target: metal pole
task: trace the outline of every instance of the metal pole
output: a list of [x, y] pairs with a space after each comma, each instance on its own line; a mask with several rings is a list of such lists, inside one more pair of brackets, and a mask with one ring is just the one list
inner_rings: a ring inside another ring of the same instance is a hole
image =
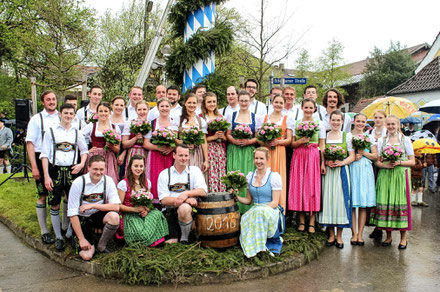
[[37, 99], [36, 82], [36, 78], [34, 77], [30, 77], [31, 85], [31, 89], [32, 107], [32, 115], [35, 115], [37, 112]]
[[135, 85], [138, 86], [143, 87], [144, 84], [149, 75], [150, 70], [155, 56], [157, 52], [162, 39], [164, 35], [164, 31], [163, 27], [169, 13], [173, 0], [169, 0], [163, 14], [157, 30], [155, 36], [154, 36], [147, 54], [146, 55], [144, 61], [137, 79]]

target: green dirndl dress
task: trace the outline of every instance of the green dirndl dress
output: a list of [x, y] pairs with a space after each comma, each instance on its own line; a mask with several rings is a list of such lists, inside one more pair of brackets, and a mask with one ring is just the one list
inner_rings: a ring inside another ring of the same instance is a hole
[[[322, 204], [321, 211], [319, 214], [319, 219], [320, 225], [332, 227], [347, 228], [351, 227], [352, 221], [352, 206], [350, 184], [349, 167], [346, 164], [345, 166], [332, 168], [326, 165], [326, 174], [322, 176]], [[330, 141], [326, 140], [326, 144], [331, 144], [341, 146], [345, 151], [348, 154], [346, 139], [346, 133], [342, 131], [342, 143], [333, 143]]]
[[[370, 219], [370, 223], [375, 225], [380, 229], [384, 229], [387, 231], [398, 230], [402, 231], [411, 230], [411, 217], [410, 194], [411, 179], [410, 168], [407, 167], [397, 166], [392, 169], [381, 168], [379, 171], [376, 183], [376, 207], [371, 209]], [[404, 153], [400, 160], [405, 161], [407, 158], [404, 142], [405, 137], [401, 137], [399, 147], [403, 149]], [[380, 154], [386, 145], [386, 137], [384, 137], [381, 149], [377, 149]]]
[[[235, 171], [237, 170], [241, 172], [245, 175], [255, 170], [254, 159], [254, 154], [255, 146], [251, 145], [245, 146], [243, 147], [229, 143], [227, 147], [227, 171]], [[247, 205], [237, 202], [241, 215], [247, 211], [253, 206], [251, 205]], [[256, 125], [255, 120], [255, 114], [251, 112], [251, 117], [252, 123], [248, 125], [251, 128], [254, 138]], [[238, 112], [234, 112], [232, 116], [231, 129], [233, 130], [239, 124], [235, 122]], [[245, 189], [239, 192], [239, 196], [246, 197], [247, 190]]]

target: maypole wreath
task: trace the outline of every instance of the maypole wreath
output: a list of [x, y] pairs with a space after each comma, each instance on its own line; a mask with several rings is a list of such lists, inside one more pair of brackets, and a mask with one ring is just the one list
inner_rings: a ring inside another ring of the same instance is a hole
[[168, 58], [165, 68], [167, 73], [168, 78], [176, 84], [183, 84], [182, 88], [184, 92], [190, 89], [196, 84], [202, 82], [207, 75], [215, 72], [215, 56], [220, 55], [230, 49], [233, 39], [233, 32], [232, 25], [228, 22], [215, 22], [215, 6], [222, 3], [226, 0], [178, 0], [173, 6], [170, 13], [169, 18], [172, 24], [174, 35], [178, 39], [173, 46], [173, 52]]

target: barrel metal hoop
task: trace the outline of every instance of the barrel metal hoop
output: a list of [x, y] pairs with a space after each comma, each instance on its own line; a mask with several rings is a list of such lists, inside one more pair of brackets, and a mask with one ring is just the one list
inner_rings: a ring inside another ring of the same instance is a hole
[[201, 209], [197, 209], [197, 215], [212, 215], [227, 214], [233, 212], [238, 211], [238, 207], [235, 203], [234, 205], [228, 207], [214, 208]]
[[224, 195], [216, 195], [200, 197], [197, 199], [202, 202], [213, 202], [228, 201], [235, 198], [233, 194], [226, 194]]
[[230, 239], [239, 237], [240, 233], [240, 231], [236, 231], [234, 232], [225, 234], [211, 235], [200, 235], [199, 238], [200, 241], [216, 241]]

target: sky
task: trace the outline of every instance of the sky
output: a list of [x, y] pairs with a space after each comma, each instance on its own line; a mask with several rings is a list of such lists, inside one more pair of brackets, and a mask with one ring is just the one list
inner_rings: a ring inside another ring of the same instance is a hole
[[[286, 24], [280, 34], [279, 41], [288, 40], [298, 49], [306, 49], [313, 60], [319, 57], [332, 39], [338, 40], [344, 46], [343, 57], [345, 64], [362, 60], [368, 57], [375, 46], [385, 51], [390, 46], [390, 41], [399, 42], [405, 46], [410, 47], [424, 43], [432, 44], [440, 30], [440, 1], [432, 0], [413, 1], [381, 0], [358, 1], [352, 0], [336, 0], [332, 1], [318, 0], [305, 0], [301, 1], [289, 0], [268, 0], [266, 8], [267, 19], [272, 23], [276, 24], [277, 20], [286, 19]], [[260, 0], [229, 0], [224, 5], [229, 8], [235, 8], [246, 20], [259, 15]], [[100, 15], [109, 9], [115, 12], [121, 7], [123, 1], [115, 0], [86, 0], [86, 5], [95, 8]], [[281, 62], [285, 64], [287, 68], [293, 68], [297, 53], [291, 53], [289, 57]], [[167, 0], [155, 0], [153, 4], [160, 3], [165, 7]]]

